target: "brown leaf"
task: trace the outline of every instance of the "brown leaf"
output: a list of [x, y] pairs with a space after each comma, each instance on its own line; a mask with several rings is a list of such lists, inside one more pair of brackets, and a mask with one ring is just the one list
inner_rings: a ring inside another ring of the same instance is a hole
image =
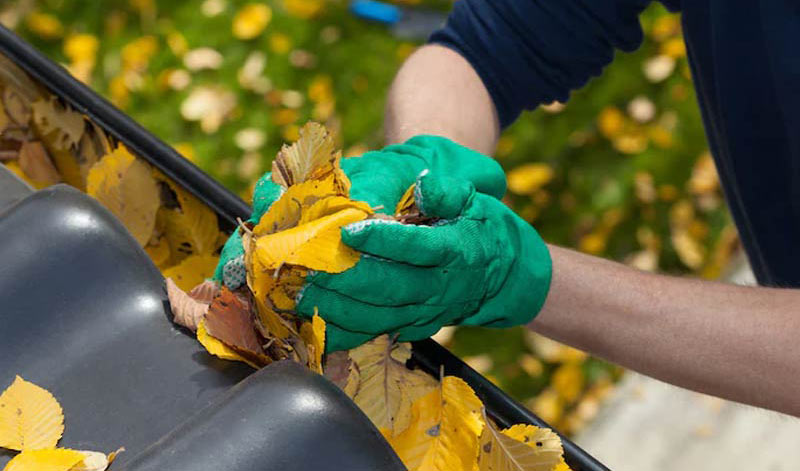
[[324, 126], [317, 123], [309, 122], [300, 129], [300, 138], [290, 146], [284, 145], [273, 162], [272, 169], [272, 178], [275, 183], [286, 188], [292, 185], [312, 179], [321, 179], [330, 174], [334, 174], [338, 183], [340, 194], [346, 195], [349, 190], [349, 182], [342, 172], [334, 172], [339, 167], [340, 153], [335, 151], [335, 144], [333, 138]]
[[196, 331], [199, 324], [209, 309], [209, 303], [204, 303], [193, 298], [178, 287], [171, 278], [166, 278], [166, 283], [167, 293], [173, 314], [173, 322], [194, 331]]
[[191, 298], [199, 302], [210, 304], [213, 300], [220, 292], [220, 286], [214, 281], [210, 280], [206, 280], [194, 287], [188, 294]]
[[60, 182], [61, 178], [58, 172], [53, 164], [42, 143], [38, 141], [29, 141], [22, 143], [19, 154], [19, 164], [24, 173], [36, 182], [38, 187], [44, 187]]
[[264, 366], [270, 362], [264, 354], [253, 323], [253, 308], [249, 300], [238, 296], [224, 286], [217, 297], [213, 300], [205, 317], [205, 324], [209, 334], [218, 339], [255, 363]]
[[19, 93], [17, 89], [9, 86], [6, 86], [3, 91], [2, 96], [3, 106], [8, 117], [17, 125], [21, 127], [27, 127], [29, 121], [31, 117], [31, 104]]

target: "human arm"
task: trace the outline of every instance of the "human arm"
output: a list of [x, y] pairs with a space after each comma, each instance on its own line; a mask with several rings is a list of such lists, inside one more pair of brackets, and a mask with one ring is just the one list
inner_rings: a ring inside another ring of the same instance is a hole
[[492, 154], [499, 135], [499, 123], [496, 110], [489, 93], [478, 75], [466, 59], [453, 50], [434, 43], [421, 48], [411, 55], [398, 72], [388, 95], [384, 124], [387, 144], [398, 143], [420, 134], [433, 134], [446, 137], [465, 146], [486, 154]]
[[800, 416], [800, 401], [796, 393], [800, 388], [800, 343], [796, 340], [800, 334], [800, 318], [796, 309], [800, 304], [800, 290], [749, 287], [646, 273], [612, 262], [550, 245], [553, 268], [551, 287], [542, 311], [528, 326], [533, 330], [631, 369], [679, 386], [737, 401]]

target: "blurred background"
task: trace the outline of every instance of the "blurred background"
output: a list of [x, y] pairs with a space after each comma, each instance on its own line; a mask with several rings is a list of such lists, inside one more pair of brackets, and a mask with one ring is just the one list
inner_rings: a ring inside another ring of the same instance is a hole
[[[442, 19], [451, 6], [450, 0], [409, 0], [396, 2], [412, 20], [405, 30], [354, 16], [345, 0], [276, 0], [260, 2], [225, 0], [106, 0], [92, 3], [61, 0], [5, 0], [0, 8], [0, 20], [214, 177], [249, 201], [254, 181], [265, 171], [282, 143], [296, 139], [300, 124], [316, 119], [335, 131], [346, 156], [381, 147], [384, 96], [397, 67], [424, 40], [419, 34], [431, 20]], [[502, 135], [495, 156], [508, 172], [508, 204], [537, 227], [547, 241], [623, 262], [644, 270], [717, 278], [724, 274], [739, 245], [726, 209], [706, 143], [689, 73], [678, 17], [655, 4], [640, 18], [646, 35], [643, 46], [633, 54], [618, 53], [613, 65], [565, 104], [553, 103], [526, 114]], [[550, 423], [568, 434], [578, 433], [596, 416], [600, 405], [623, 373], [621, 369], [520, 329], [500, 330], [461, 328], [441, 331], [438, 339]]]

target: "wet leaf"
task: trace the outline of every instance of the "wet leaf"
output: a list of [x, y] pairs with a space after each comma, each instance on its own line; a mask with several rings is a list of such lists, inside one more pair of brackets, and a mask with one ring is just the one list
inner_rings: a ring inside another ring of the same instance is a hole
[[87, 193], [97, 199], [121, 221], [141, 246], [145, 246], [149, 240], [156, 223], [156, 213], [160, 205], [159, 190], [148, 166], [129, 153], [124, 147], [120, 147], [104, 157], [90, 169], [87, 179]]
[[0, 396], [0, 447], [18, 451], [25, 450], [31, 450], [55, 447], [64, 432], [64, 416], [60, 405], [50, 392], [17, 376], [13, 383]]

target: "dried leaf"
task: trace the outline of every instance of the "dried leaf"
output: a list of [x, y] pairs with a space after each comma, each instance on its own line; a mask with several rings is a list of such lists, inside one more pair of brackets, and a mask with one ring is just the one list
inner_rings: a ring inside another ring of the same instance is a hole
[[300, 332], [300, 336], [305, 343], [309, 354], [308, 365], [309, 369], [320, 374], [323, 374], [322, 359], [325, 348], [325, 333], [326, 325], [324, 321], [316, 312], [310, 322], [305, 322], [301, 325]]
[[160, 172], [154, 172], [155, 178], [167, 187], [169, 192], [174, 195], [174, 199], [177, 203], [177, 208], [162, 206], [158, 212], [158, 218], [161, 223], [171, 251], [171, 259], [174, 264], [189, 255], [207, 255], [213, 253], [218, 247], [218, 220], [216, 214], [196, 197], [164, 175]]
[[148, 242], [156, 224], [156, 213], [160, 204], [158, 188], [147, 165], [130, 154], [124, 147], [120, 146], [113, 152], [107, 155], [92, 167], [87, 178], [87, 193], [94, 197], [120, 219], [135, 239], [143, 246]]
[[213, 300], [220, 292], [220, 286], [214, 280], [207, 280], [195, 286], [188, 294], [193, 300], [203, 303], [210, 304]]
[[258, 365], [254, 364], [219, 340], [208, 334], [208, 333], [205, 327], [205, 322], [201, 321], [198, 325], [197, 332], [197, 339], [206, 350], [211, 354], [217, 357], [225, 360], [238, 361], [246, 363], [252, 367], [258, 369]]
[[478, 460], [479, 471], [552, 471], [562, 459], [563, 452], [560, 439], [557, 435], [550, 430], [528, 425], [516, 425], [500, 432], [483, 411], [483, 415], [486, 425], [480, 439], [480, 450]]
[[389, 335], [383, 335], [357, 348], [350, 350], [349, 354], [359, 372], [358, 388], [353, 398], [355, 402], [378, 428], [385, 428], [393, 434], [398, 434], [407, 428], [411, 417], [411, 404], [418, 398], [435, 388], [436, 382], [432, 377], [419, 370], [410, 370], [405, 365], [411, 355], [409, 344], [391, 342]]
[[84, 460], [85, 456], [82, 452], [68, 449], [54, 449], [38, 449], [26, 450], [14, 457], [5, 467], [3, 471], [69, 471]]
[[[312, 179], [322, 179], [328, 175], [334, 173], [334, 168], [338, 167], [340, 153], [335, 151], [335, 144], [333, 138], [323, 126], [317, 123], [309, 122], [299, 130], [300, 136], [298, 140], [290, 146], [284, 145], [273, 162], [272, 169], [272, 178], [275, 183], [285, 188]], [[340, 183], [337, 187], [344, 191], [344, 185]], [[336, 175], [338, 181], [344, 174]], [[349, 180], [346, 186], [349, 191]], [[345, 191], [339, 194], [349, 194]]]
[[42, 188], [62, 181], [60, 175], [50, 158], [42, 143], [38, 141], [28, 141], [22, 143], [19, 153], [18, 163], [25, 174], [32, 180], [37, 183], [36, 188]]
[[239, 297], [226, 287], [222, 287], [219, 295], [212, 302], [205, 316], [205, 326], [208, 334], [221, 341], [254, 364], [264, 366], [270, 362], [263, 353], [260, 342], [254, 328], [252, 307], [248, 301]]
[[344, 389], [348, 379], [353, 363], [347, 351], [336, 351], [326, 355], [324, 363], [324, 376], [339, 387], [340, 389]]
[[194, 299], [178, 287], [171, 278], [166, 278], [166, 285], [167, 293], [173, 315], [173, 322], [196, 332], [199, 323], [208, 311], [209, 307], [209, 303], [204, 303]]
[[67, 150], [78, 145], [85, 129], [85, 122], [82, 114], [72, 111], [63, 105], [54, 95], [47, 99], [39, 99], [31, 105], [33, 120], [40, 135], [52, 143], [53, 147], [60, 150]]
[[348, 208], [336, 213], [278, 233], [265, 235], [255, 240], [255, 255], [267, 268], [276, 269], [285, 264], [299, 265], [309, 269], [335, 273], [341, 272], [355, 265], [359, 258], [359, 253], [344, 244], [341, 240], [340, 227], [366, 218], [369, 213], [357, 208]]
[[84, 459], [80, 462], [68, 470], [70, 471], [105, 471], [113, 460], [113, 459], [119, 451], [108, 455], [99, 452], [79, 450], [79, 452], [84, 455]]
[[60, 405], [50, 392], [17, 376], [14, 382], [0, 396], [0, 447], [18, 451], [51, 448], [55, 447], [63, 434], [64, 426], [64, 416]]
[[27, 127], [29, 121], [31, 117], [31, 105], [19, 91], [19, 90], [13, 87], [6, 86], [2, 93], [2, 103], [6, 113], [11, 120], [17, 125], [21, 127]]
[[442, 379], [441, 387], [433, 390], [415, 401], [412, 406], [412, 421], [405, 431], [390, 438], [389, 442], [410, 471], [421, 470], [441, 471], [450, 470], [472, 470], [475, 465], [478, 453], [478, 441], [484, 426], [481, 414], [482, 404], [470, 387], [461, 378], [447, 376]]
[[167, 269], [162, 272], [165, 278], [172, 278], [177, 286], [184, 291], [188, 291], [212, 276], [218, 262], [218, 257], [213, 255], [193, 255], [186, 258], [177, 265]]

